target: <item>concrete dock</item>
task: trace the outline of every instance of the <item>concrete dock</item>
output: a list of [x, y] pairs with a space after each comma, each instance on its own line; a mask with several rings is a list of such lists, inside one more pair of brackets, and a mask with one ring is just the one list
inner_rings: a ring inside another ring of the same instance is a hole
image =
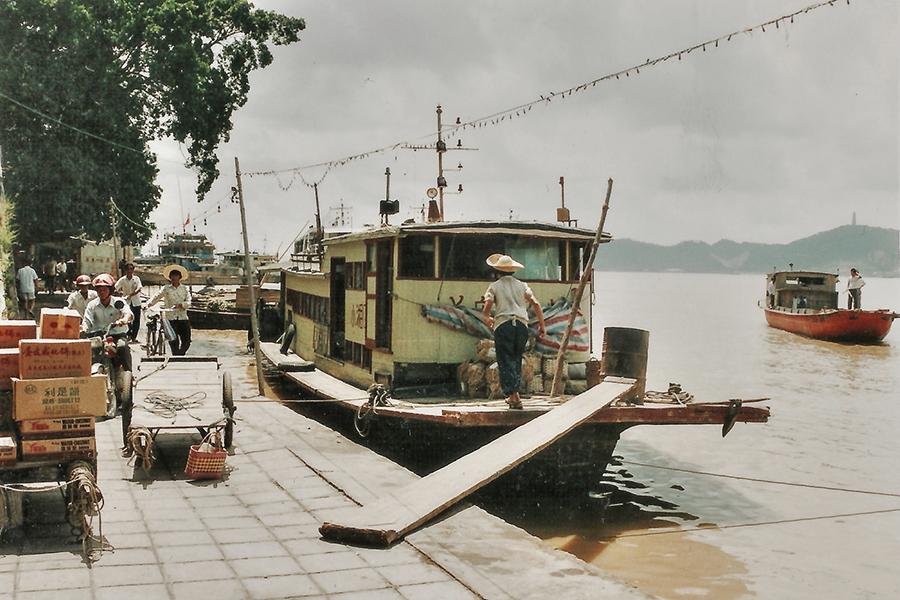
[[215, 481], [190, 481], [182, 473], [190, 444], [198, 444], [199, 434], [167, 433], [156, 438], [157, 461], [148, 473], [120, 456], [121, 426], [119, 418], [97, 423], [99, 485], [105, 504], [93, 527], [108, 547], [93, 564], [86, 560], [65, 519], [63, 500], [57, 491], [29, 496], [26, 525], [0, 544], [0, 599], [99, 599], [133, 597], [145, 600], [209, 597], [217, 600], [302, 598], [403, 599], [475, 599], [576, 598], [645, 599], [651, 596], [465, 502], [386, 549], [363, 548], [324, 541], [317, 530], [334, 510], [367, 503], [416, 479], [416, 475], [273, 400], [257, 396], [246, 375], [249, 357], [223, 362], [240, 368], [244, 375], [235, 378], [236, 423], [233, 449], [228, 457], [224, 477]]

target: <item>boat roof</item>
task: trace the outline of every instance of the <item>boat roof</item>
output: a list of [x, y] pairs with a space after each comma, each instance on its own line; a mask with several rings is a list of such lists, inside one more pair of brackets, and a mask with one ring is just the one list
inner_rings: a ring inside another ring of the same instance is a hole
[[781, 275], [797, 277], [837, 277], [837, 274], [825, 272], [806, 271], [794, 270], [790, 270], [786, 271], [774, 271], [768, 274], [771, 276], [777, 276]]
[[[592, 230], [553, 223], [533, 221], [455, 221], [451, 222], [419, 223], [383, 226], [363, 231], [323, 239], [323, 244], [343, 243], [389, 237], [400, 237], [416, 234], [509, 234], [586, 241], [590, 241], [596, 236], [596, 232]], [[601, 242], [608, 242], [612, 240], [611, 234], [603, 232]]]

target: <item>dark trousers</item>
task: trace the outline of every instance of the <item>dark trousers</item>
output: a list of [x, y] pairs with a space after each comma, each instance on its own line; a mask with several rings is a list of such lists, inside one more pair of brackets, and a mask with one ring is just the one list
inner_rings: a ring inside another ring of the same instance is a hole
[[132, 305], [130, 307], [134, 316], [133, 321], [129, 325], [129, 331], [128, 335], [131, 340], [137, 340], [140, 327], [141, 315], [141, 305], [136, 306]]
[[861, 295], [861, 291], [860, 287], [855, 289], [849, 289], [848, 304], [848, 309], [852, 310], [855, 309], [859, 310], [861, 308], [860, 301]]
[[528, 330], [525, 324], [517, 320], [512, 320], [503, 323], [494, 330], [494, 337], [501, 389], [507, 397], [514, 393], [519, 391], [522, 367], [522, 357], [528, 341]]
[[189, 320], [185, 319], [174, 319], [169, 321], [176, 335], [176, 339], [169, 342], [170, 347], [174, 356], [185, 355], [191, 344], [191, 328]]

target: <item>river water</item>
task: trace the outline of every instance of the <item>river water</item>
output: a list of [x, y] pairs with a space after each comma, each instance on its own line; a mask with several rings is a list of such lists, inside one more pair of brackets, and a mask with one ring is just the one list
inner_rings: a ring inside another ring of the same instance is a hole
[[[647, 389], [663, 391], [676, 381], [699, 402], [767, 397], [772, 416], [767, 424], [737, 423], [724, 439], [718, 426], [638, 426], [625, 432], [616, 449], [617, 462], [610, 466], [595, 498], [569, 505], [535, 499], [488, 499], [485, 507], [547, 541], [661, 598], [723, 600], [746, 598], [806, 600], [897, 598], [900, 585], [900, 441], [900, 323], [880, 346], [845, 345], [812, 340], [768, 327], [756, 301], [764, 296], [765, 276], [668, 273], [597, 273], [594, 305], [595, 355], [599, 356], [603, 327], [635, 327], [650, 331]], [[863, 307], [900, 309], [900, 279], [868, 279], [862, 298]], [[244, 354], [244, 332], [198, 332], [195, 353]], [[255, 375], [243, 357], [244, 374], [236, 368], [236, 386], [251, 388]], [[276, 383], [274, 393], [287, 397]]]
[[[615, 451], [620, 460], [607, 471], [608, 488], [620, 491], [600, 498], [596, 504], [564, 511], [527, 510], [503, 515], [541, 538], [660, 597], [678, 599], [788, 598], [793, 599], [897, 598], [900, 591], [900, 385], [900, 323], [880, 346], [845, 345], [812, 340], [768, 327], [756, 301], [764, 295], [765, 277], [760, 275], [596, 273], [594, 332], [608, 326], [641, 328], [650, 331], [647, 390], [666, 390], [669, 382], [678, 382], [699, 401], [719, 401], [731, 398], [770, 398], [771, 418], [767, 424], [738, 423], [724, 439], [718, 426], [638, 426], [625, 432]], [[863, 292], [862, 307], [900, 309], [900, 279], [868, 279]]]

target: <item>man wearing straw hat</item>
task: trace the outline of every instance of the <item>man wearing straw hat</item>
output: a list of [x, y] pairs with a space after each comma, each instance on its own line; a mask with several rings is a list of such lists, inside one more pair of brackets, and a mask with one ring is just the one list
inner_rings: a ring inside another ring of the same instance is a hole
[[164, 269], [163, 274], [170, 282], [161, 289], [147, 304], [148, 308], [162, 300], [165, 308], [169, 310], [169, 315], [165, 316], [170, 322], [175, 333], [175, 339], [168, 342], [174, 356], [185, 355], [191, 344], [191, 329], [186, 310], [190, 307], [191, 299], [190, 293], [182, 283], [188, 276], [187, 269], [177, 264], [171, 264]]
[[[539, 320], [538, 331], [542, 338], [546, 332], [543, 313], [540, 305], [527, 284], [513, 277], [512, 274], [525, 266], [505, 254], [494, 254], [487, 258], [486, 263], [495, 270], [498, 279], [490, 285], [484, 296], [485, 301], [483, 314], [487, 323], [493, 330], [501, 388], [506, 396], [509, 407], [515, 409], [523, 408], [519, 393], [523, 354], [528, 341], [528, 318], [527, 305], [531, 305]], [[496, 317], [491, 317], [491, 310], [495, 307]]]

